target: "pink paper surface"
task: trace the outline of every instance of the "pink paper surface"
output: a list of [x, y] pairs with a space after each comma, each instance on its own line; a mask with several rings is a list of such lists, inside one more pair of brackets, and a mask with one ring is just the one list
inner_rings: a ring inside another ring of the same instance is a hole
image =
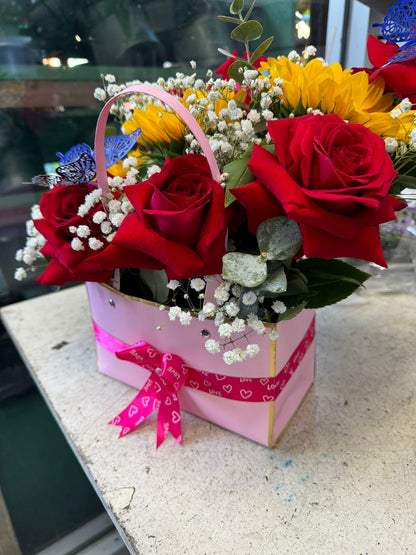
[[[108, 333], [131, 346], [139, 341], [145, 341], [156, 347], [161, 352], [171, 352], [181, 357], [186, 364], [197, 369], [240, 378], [270, 377], [270, 340], [253, 333], [249, 341], [260, 344], [260, 354], [254, 358], [229, 366], [224, 363], [219, 355], [210, 355], [204, 348], [206, 337], [201, 336], [201, 329], [208, 330], [215, 339], [216, 334], [214, 322], [207, 320], [201, 322], [195, 318], [190, 326], [183, 326], [178, 322], [170, 322], [167, 311], [160, 311], [158, 307], [137, 301], [99, 284], [87, 283], [93, 320]], [[179, 393], [180, 407], [185, 410], [265, 445], [269, 444], [269, 403], [254, 403], [224, 399], [185, 386]], [[314, 344], [312, 344], [296, 371], [275, 402], [273, 442], [276, 440], [299, 405], [314, 379]], [[278, 324], [279, 337], [276, 343], [276, 375], [286, 363], [304, 335], [314, 316], [314, 310], [305, 310], [295, 318]], [[99, 371], [138, 389], [143, 386], [149, 375], [148, 371], [132, 363], [121, 360], [97, 343], [97, 358]]]

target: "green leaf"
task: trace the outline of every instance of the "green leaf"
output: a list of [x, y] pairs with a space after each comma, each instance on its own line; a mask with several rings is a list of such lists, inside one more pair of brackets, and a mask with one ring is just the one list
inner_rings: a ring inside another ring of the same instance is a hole
[[[256, 69], [251, 64], [242, 59], [238, 59], [232, 63], [228, 70], [228, 76], [241, 84], [244, 78], [243, 73], [245, 69]], [[242, 68], [242, 71], [239, 70]]]
[[242, 23], [234, 29], [231, 33], [231, 38], [236, 41], [245, 43], [246, 42], [256, 40], [260, 38], [263, 32], [263, 28], [261, 24], [257, 21], [247, 21]]
[[169, 292], [167, 288], [168, 279], [167, 278], [164, 270], [154, 270], [140, 269], [140, 275], [142, 280], [151, 291], [154, 302], [163, 303], [167, 300]]
[[253, 1], [251, 5], [244, 18], [244, 21], [248, 21], [249, 18], [256, 3], [256, 0], [253, 0]]
[[284, 216], [266, 220], [259, 225], [256, 233], [260, 251], [262, 254], [266, 252], [268, 260], [283, 260], [294, 256], [298, 251], [302, 243], [301, 233], [297, 223]]
[[339, 260], [325, 260], [317, 258], [312, 258], [298, 261], [297, 266], [306, 276], [308, 280], [309, 291], [313, 296], [307, 301], [307, 308], [318, 308], [338, 302], [350, 295], [361, 286], [363, 282], [369, 278], [370, 274], [362, 271], [349, 264]]
[[116, 127], [109, 125], [107, 125], [105, 129], [105, 138], [112, 136], [117, 135], [117, 131]]
[[280, 265], [278, 269], [271, 274], [269, 274], [267, 278], [257, 289], [267, 296], [267, 293], [277, 294], [285, 292], [287, 288], [287, 280], [285, 272], [283, 265]]
[[232, 23], [239, 25], [241, 22], [241, 20], [240, 19], [228, 16], [222, 16], [220, 15], [216, 17], [218, 18], [218, 19], [225, 22]]
[[231, 189], [248, 184], [255, 179], [253, 175], [248, 168], [247, 165], [251, 157], [252, 151], [252, 147], [239, 159], [235, 159], [224, 167], [223, 171], [229, 174], [226, 184], [225, 201], [225, 206], [228, 206], [234, 202], [235, 198], [232, 194]]
[[399, 194], [402, 190], [406, 188], [410, 188], [415, 189], [416, 187], [416, 177], [408, 175], [403, 175], [399, 174], [394, 180], [391, 185], [389, 191], [390, 194]]
[[273, 41], [274, 40], [274, 36], [271, 37], [267, 39], [258, 46], [253, 53], [250, 58], [250, 63], [254, 63], [269, 47]]
[[[307, 300], [293, 306], [287, 307], [287, 309], [283, 314], [279, 314], [279, 317], [278, 322], [291, 319], [298, 315], [306, 306], [307, 302]], [[286, 305], [286, 302], [284, 298], [283, 301]]]
[[228, 252], [223, 257], [223, 278], [226, 280], [230, 280], [245, 287], [253, 288], [258, 286], [267, 279], [267, 264], [259, 256], [236, 252]]
[[233, 1], [229, 9], [230, 13], [233, 14], [239, 14], [242, 12], [244, 5], [244, 0], [233, 0]]

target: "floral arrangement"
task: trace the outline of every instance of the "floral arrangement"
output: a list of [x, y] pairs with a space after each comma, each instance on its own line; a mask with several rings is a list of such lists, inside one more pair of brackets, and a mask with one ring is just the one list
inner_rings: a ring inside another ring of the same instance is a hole
[[[400, 51], [395, 43], [382, 43], [383, 54], [375, 52], [372, 37], [368, 45], [374, 70], [349, 70], [317, 58], [313, 47], [278, 58], [264, 56], [274, 37], [266, 39], [252, 51], [249, 43], [262, 37], [261, 23], [251, 18], [254, 1], [244, 16], [244, 0], [233, 0], [229, 14], [219, 19], [234, 26], [231, 37], [243, 45], [244, 56], [223, 51], [228, 61], [205, 78], [179, 73], [168, 79], [158, 79], [156, 86], [177, 98], [197, 120], [209, 142], [221, 174], [215, 180], [198, 141], [176, 113], [155, 98], [137, 93], [119, 97], [110, 110], [121, 129], [121, 136], [115, 138], [115, 156], [109, 156], [107, 167], [109, 192], [104, 195], [95, 182], [94, 153], [87, 145], [79, 145], [62, 156], [56, 175], [35, 177], [35, 182], [51, 187], [32, 210], [26, 246], [16, 254], [31, 270], [46, 262], [47, 267], [37, 280], [44, 285], [62, 285], [68, 282], [91, 281], [111, 283], [126, 293], [161, 303], [161, 327], [176, 319], [186, 327], [193, 316], [216, 319], [218, 338], [202, 338], [209, 353], [221, 353], [227, 364], [255, 356], [259, 349], [253, 336], [268, 333], [275, 339], [267, 324], [291, 318], [305, 308], [317, 308], [342, 300], [362, 285], [369, 275], [344, 259], [360, 259], [386, 267], [378, 225], [395, 220], [395, 213], [407, 205], [397, 197], [405, 187], [414, 187], [416, 149], [415, 90], [406, 90], [401, 74], [415, 64], [416, 57], [388, 61]], [[106, 74], [95, 98], [105, 101], [125, 90], [126, 84], [117, 84], [114, 76]], [[18, 268], [15, 277], [23, 280], [28, 269]]]

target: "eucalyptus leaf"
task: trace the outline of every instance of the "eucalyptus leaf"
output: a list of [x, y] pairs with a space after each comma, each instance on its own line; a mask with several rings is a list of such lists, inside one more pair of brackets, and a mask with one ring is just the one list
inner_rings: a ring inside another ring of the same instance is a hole
[[239, 310], [238, 316], [241, 318], [246, 318], [251, 314], [258, 314], [259, 308], [258, 301], [256, 300], [254, 304], [248, 305], [244, 304], [242, 300], [242, 296], [241, 296], [238, 302]]
[[225, 22], [232, 23], [239, 25], [242, 22], [237, 18], [236, 18], [228, 16], [224, 16], [218, 15], [220, 16], [217, 16], [218, 19]]
[[233, 1], [229, 9], [230, 13], [233, 14], [239, 14], [242, 12], [244, 5], [244, 0], [233, 0]]
[[238, 59], [237, 56], [234, 55], [228, 51], [224, 49], [220, 48], [217, 48], [218, 52], [229, 58]]
[[267, 253], [267, 260], [283, 260], [294, 256], [298, 251], [302, 243], [302, 239], [299, 227], [297, 223], [283, 216], [266, 220], [258, 226], [256, 235], [261, 253]]
[[241, 84], [244, 78], [243, 73], [245, 69], [256, 69], [251, 64], [242, 59], [238, 59], [232, 63], [228, 70], [228, 76]]
[[267, 278], [257, 289], [263, 293], [268, 293], [277, 294], [285, 292], [287, 289], [287, 280], [285, 272], [283, 265], [279, 265], [281, 266], [271, 274], [269, 274]]
[[267, 39], [258, 46], [250, 57], [250, 63], [254, 63], [259, 57], [263, 55], [263, 54], [269, 47], [273, 41], [274, 40], [274, 36], [272, 36]]
[[223, 171], [229, 174], [226, 184], [225, 203], [226, 208], [236, 199], [232, 194], [232, 189], [241, 186], [245, 185], [255, 180], [253, 175], [250, 171], [247, 166], [252, 154], [252, 147], [239, 159], [235, 159], [224, 167]]
[[249, 18], [256, 3], [256, 0], [253, 0], [253, 1], [251, 5], [244, 18], [244, 21], [248, 21]]
[[231, 38], [236, 41], [245, 43], [246, 42], [256, 40], [260, 38], [263, 32], [263, 28], [261, 24], [257, 21], [253, 21], [244, 22], [237, 26], [231, 33]]
[[267, 279], [267, 263], [258, 256], [245, 253], [233, 252], [228, 252], [223, 257], [223, 278], [226, 280], [230, 280], [245, 287], [253, 288], [258, 286]]

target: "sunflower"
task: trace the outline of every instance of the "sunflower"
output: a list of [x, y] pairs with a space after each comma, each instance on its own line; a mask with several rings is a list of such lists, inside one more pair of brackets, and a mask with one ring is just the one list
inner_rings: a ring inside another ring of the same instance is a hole
[[392, 94], [384, 94], [385, 87], [383, 78], [377, 78], [370, 84], [368, 80], [368, 74], [362, 71], [352, 74], [348, 68], [344, 70], [340, 64], [325, 65], [320, 59], [313, 59], [304, 66], [295, 63], [285, 57], [280, 57], [279, 59], [271, 58], [261, 64], [260, 71], [268, 74], [270, 79], [281, 78], [283, 94], [281, 98], [285, 107], [290, 110], [302, 107], [305, 112], [308, 108], [317, 109], [324, 113], [334, 113], [343, 119], [351, 121], [360, 114], [368, 114], [374, 112], [386, 112], [392, 107]]
[[180, 141], [183, 137], [185, 125], [176, 114], [162, 107], [150, 103], [143, 109], [135, 109], [131, 118], [122, 125], [126, 133], [130, 133], [139, 127], [142, 131], [139, 139], [139, 143], [144, 143], [149, 145], [157, 143], [168, 143], [173, 140]]

